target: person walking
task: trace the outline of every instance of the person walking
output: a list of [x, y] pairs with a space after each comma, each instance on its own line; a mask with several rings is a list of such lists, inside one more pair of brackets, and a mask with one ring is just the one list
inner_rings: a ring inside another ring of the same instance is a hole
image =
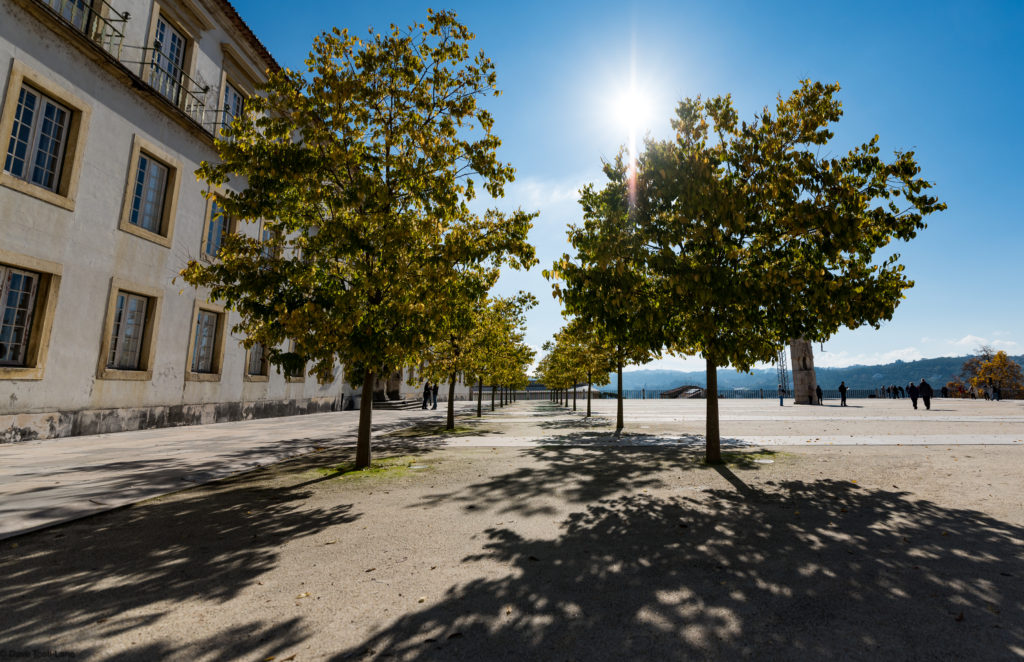
[[783, 406], [783, 401], [785, 393], [783, 387], [784, 386], [780, 383], [778, 386], [778, 391], [780, 403], [780, 407]]
[[427, 410], [430, 402], [431, 394], [431, 389], [429, 381], [424, 384], [423, 396], [422, 409]]
[[908, 384], [907, 391], [912, 403], [913, 409], [917, 409], [919, 391], [913, 382]]
[[816, 390], [817, 403], [819, 406], [823, 404], [823, 392], [820, 385], [816, 385]]
[[847, 397], [847, 388], [844, 381], [841, 382], [838, 388], [841, 398], [841, 406], [847, 406], [846, 395]]
[[922, 378], [918, 387], [919, 394], [927, 410], [930, 410], [930, 401], [933, 395], [933, 388]]
[[436, 381], [432, 387], [432, 405], [431, 409], [436, 411], [437, 407], [437, 398], [439, 389], [439, 385]]

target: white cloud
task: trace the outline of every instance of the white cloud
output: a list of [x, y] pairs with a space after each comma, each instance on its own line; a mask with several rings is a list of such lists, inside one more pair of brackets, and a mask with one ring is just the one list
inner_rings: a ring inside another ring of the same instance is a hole
[[[969, 334], [958, 340], [950, 340], [945, 342], [949, 345], [970, 352], [983, 345], [987, 345], [992, 347], [998, 351], [1001, 350], [1009, 352], [1018, 351], [1021, 347], [1020, 343], [1013, 340], [994, 338], [989, 339]], [[997, 331], [994, 335], [1001, 335]]]

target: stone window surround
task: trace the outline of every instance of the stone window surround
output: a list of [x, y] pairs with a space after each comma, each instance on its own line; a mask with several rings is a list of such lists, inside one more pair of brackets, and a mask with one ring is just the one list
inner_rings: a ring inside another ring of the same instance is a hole
[[243, 382], [269, 382], [269, 362], [267, 358], [267, 352], [265, 347], [264, 352], [261, 362], [261, 367], [263, 371], [261, 374], [253, 374], [249, 372], [250, 355], [251, 349], [245, 349], [245, 360], [243, 368]]
[[[189, 339], [186, 356], [185, 371], [185, 381], [206, 382], [220, 382], [223, 373], [225, 348], [227, 337], [227, 315], [223, 306], [210, 303], [197, 298], [194, 302], [192, 314], [190, 320]], [[212, 312], [218, 316], [213, 357], [213, 364], [209, 373], [192, 372], [192, 360], [196, 339], [196, 323], [200, 311]]]
[[[230, 44], [223, 42], [220, 47], [223, 55], [218, 99], [219, 103], [218, 109], [223, 111], [227, 102], [226, 95], [228, 84], [244, 97], [252, 97], [259, 86], [262, 76], [246, 63], [246, 59]], [[221, 120], [217, 121], [217, 136], [221, 137]]]
[[62, 265], [48, 261], [0, 249], [0, 263], [23, 270], [37, 272], [40, 277], [36, 292], [36, 299], [24, 366], [0, 366], [0, 380], [42, 380], [44, 375], [47, 353], [53, 325], [62, 271]]
[[[207, 253], [207, 240], [209, 232], [209, 225], [212, 220], [213, 206], [214, 202], [221, 196], [218, 193], [214, 192], [207, 196], [208, 198], [205, 206], [204, 221], [202, 224], [202, 232], [200, 246], [200, 259], [208, 263], [212, 263], [217, 259]], [[233, 216], [227, 215], [228, 221], [226, 233], [231, 234], [237, 232], [237, 220]]]
[[[118, 228], [121, 230], [168, 248], [172, 246], [177, 204], [183, 166], [179, 160], [156, 144], [136, 133], [133, 137], [132, 149], [129, 161], [123, 205]], [[156, 233], [130, 223], [133, 199], [140, 156], [144, 153], [168, 168], [168, 178], [165, 191], [160, 233]]]
[[[288, 375], [287, 371], [283, 371], [286, 383], [304, 383], [306, 380], [306, 376], [308, 369], [308, 363], [304, 363], [300, 374], [296, 375]], [[290, 352], [294, 350], [294, 341], [289, 341], [286, 349]]]
[[[158, 289], [139, 285], [116, 277], [112, 277], [108, 299], [97, 370], [97, 378], [107, 380], [119, 380], [148, 381], [152, 379], [156, 347], [156, 335], [158, 331], [163, 292]], [[107, 367], [114, 321], [116, 314], [117, 294], [122, 291], [149, 298], [140, 354], [140, 368], [136, 370], [126, 370]]]
[[74, 211], [91, 109], [83, 100], [56, 81], [32, 69], [15, 58], [12, 62], [0, 118], [0, 135], [3, 141], [5, 155], [13, 126], [20, 90], [27, 85], [63, 104], [72, 112], [66, 140], [63, 163], [56, 191], [52, 191], [4, 172], [0, 171], [0, 185], [17, 191], [70, 211]]
[[[188, 20], [185, 13], [181, 13], [167, 3], [153, 2], [152, 9], [145, 45], [152, 46], [156, 38], [158, 21], [162, 18], [167, 25], [179, 33], [185, 40], [185, 50], [181, 67], [185, 75], [191, 78], [195, 70], [197, 35], [205, 29], [210, 29], [204, 25], [200, 25], [194, 20]], [[151, 64], [146, 64], [143, 69], [141, 78], [149, 82], [153, 68]], [[172, 105], [177, 105], [178, 109], [185, 107], [186, 95], [182, 93], [176, 104], [173, 100], [167, 99]], [[194, 19], [196, 14], [189, 12], [188, 17]], [[189, 9], [183, 5], [182, 9]]]

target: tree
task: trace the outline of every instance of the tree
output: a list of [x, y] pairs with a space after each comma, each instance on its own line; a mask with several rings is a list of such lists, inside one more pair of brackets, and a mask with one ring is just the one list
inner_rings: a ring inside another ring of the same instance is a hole
[[878, 255], [894, 240], [908, 241], [925, 227], [923, 217], [946, 207], [925, 192], [931, 185], [921, 178], [912, 152], [897, 152], [890, 162], [879, 157], [878, 136], [836, 158], [831, 126], [843, 116], [840, 102], [834, 98], [840, 87], [805, 81], [787, 98], [779, 97], [774, 112], [767, 107], [750, 122], [740, 122], [730, 96], [681, 101], [674, 120], [675, 141], [648, 142], [638, 165], [638, 234], [642, 236], [648, 265], [668, 293], [664, 313], [673, 351], [704, 356], [707, 367], [707, 463], [721, 463], [717, 401], [717, 367], [729, 365], [746, 372], [757, 362], [771, 362], [787, 338], [804, 338], [813, 342], [824, 341], [843, 326], [853, 328], [890, 319], [905, 290], [914, 284], [904, 276], [898, 254]]
[[991, 361], [995, 355], [995, 350], [989, 345], [984, 344], [975, 349], [975, 355], [967, 359], [962, 366], [959, 377], [959, 381], [966, 384], [971, 384], [976, 377], [983, 363]]
[[569, 240], [576, 252], [575, 258], [565, 254], [544, 275], [553, 281], [553, 291], [568, 313], [580, 319], [581, 323], [591, 328], [609, 354], [618, 375], [617, 430], [623, 430], [622, 367], [634, 363], [641, 364], [659, 356], [666, 341], [661, 315], [662, 289], [647, 265], [642, 238], [636, 230], [634, 178], [621, 153], [614, 162], [604, 164], [604, 171], [609, 181], [602, 190], [588, 184], [582, 189], [579, 201], [583, 210], [583, 225], [569, 227]]
[[[464, 286], [473, 291], [483, 285], [464, 283], [467, 271], [492, 269], [505, 262], [524, 264], [533, 258], [526, 239], [531, 217], [526, 213], [470, 215], [466, 206], [480, 184], [493, 197], [500, 197], [515, 171], [495, 157], [500, 141], [492, 132], [493, 118], [479, 103], [482, 96], [498, 94], [494, 67], [482, 52], [470, 57], [471, 32], [450, 12], [429, 12], [427, 22], [372, 35], [365, 41], [337, 29], [315, 38], [304, 72], [272, 71], [261, 95], [253, 96], [217, 147], [220, 162], [204, 162], [197, 173], [214, 191], [230, 180], [246, 183], [242, 191], [218, 193], [224, 211], [238, 219], [263, 219], [274, 234], [275, 256], [267, 259], [256, 241], [229, 236], [214, 265], [192, 261], [181, 274], [189, 284], [210, 287], [210, 297], [239, 312], [242, 319], [234, 330], [270, 349], [269, 360], [284, 366], [313, 362], [316, 376], [327, 381], [339, 360], [363, 389], [355, 466], [369, 465], [373, 376], [420, 363], [425, 347], [459, 315], [445, 294]], [[291, 352], [275, 349], [287, 339], [295, 344]]]
[[1010, 359], [1004, 351], [999, 351], [990, 358], [979, 365], [976, 373], [970, 382], [975, 388], [992, 387], [1000, 388], [1000, 392], [1008, 392], [1015, 395], [1024, 389], [1024, 376], [1022, 376], [1021, 366]]

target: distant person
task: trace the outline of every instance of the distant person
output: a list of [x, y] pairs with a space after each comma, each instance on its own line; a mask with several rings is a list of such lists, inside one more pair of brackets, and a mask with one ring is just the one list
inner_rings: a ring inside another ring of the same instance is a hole
[[424, 384], [423, 396], [422, 409], [427, 410], [430, 403], [431, 395], [431, 387], [429, 381]]
[[933, 395], [933, 388], [922, 378], [918, 387], [919, 394], [927, 410], [930, 410], [930, 401]]
[[906, 393], [903, 387], [901, 386], [896, 387], [898, 388], [899, 397], [902, 398], [906, 397]]
[[439, 385], [436, 381], [432, 387], [432, 405], [431, 409], [436, 411], [437, 407], [437, 398], [439, 389]]
[[841, 400], [841, 406], [847, 406], [847, 400], [846, 402], [847, 394], [847, 388], [844, 381], [841, 381], [840, 386], [839, 384], [838, 390], [840, 394]]
[[942, 386], [940, 390], [941, 396], [943, 398], [948, 398], [949, 394], [949, 390], [947, 386]]
[[783, 403], [785, 392], [782, 384], [778, 384], [778, 391], [780, 403], [780, 407], [783, 406]]
[[907, 392], [911, 400], [913, 407], [915, 410], [918, 408], [917, 404], [919, 392], [918, 388], [912, 383], [908, 383]]
[[823, 404], [823, 392], [820, 385], [816, 385], [816, 391], [817, 403], [819, 406]]
[[997, 386], [993, 386], [992, 391], [992, 395], [993, 401], [997, 401], [1001, 400], [1001, 389]]

